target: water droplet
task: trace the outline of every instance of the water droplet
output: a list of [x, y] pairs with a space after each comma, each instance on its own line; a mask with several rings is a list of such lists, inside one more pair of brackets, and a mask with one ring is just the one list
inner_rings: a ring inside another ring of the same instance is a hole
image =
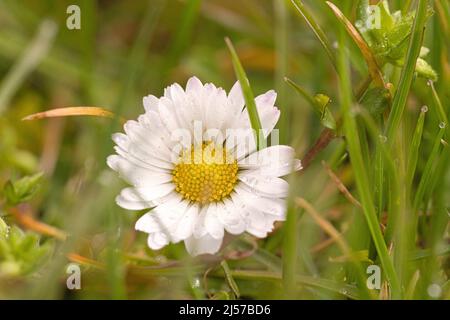
[[425, 105], [421, 107], [421, 112], [426, 113], [428, 110], [428, 106]]
[[200, 286], [200, 279], [198, 278], [194, 278], [192, 282], [192, 288], [199, 288]]
[[427, 292], [430, 297], [436, 299], [440, 298], [440, 297], [442, 293], [442, 289], [440, 285], [434, 283], [430, 285], [429, 285], [427, 289]]
[[444, 129], [446, 127], [446, 123], [444, 122], [440, 122], [439, 124], [439, 128]]
[[383, 135], [379, 135], [379, 138], [382, 143], [386, 143], [387, 139], [387, 137]]

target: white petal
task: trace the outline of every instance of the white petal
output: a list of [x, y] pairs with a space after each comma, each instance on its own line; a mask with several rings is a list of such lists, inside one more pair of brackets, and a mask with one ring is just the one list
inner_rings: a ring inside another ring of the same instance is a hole
[[[206, 125], [208, 129], [220, 129], [229, 127], [230, 122], [233, 118], [233, 113], [231, 113], [228, 107], [228, 101], [226, 93], [222, 88], [214, 88], [210, 94], [205, 97], [205, 107]], [[222, 137], [223, 142], [225, 137]]]
[[289, 185], [286, 181], [280, 178], [274, 177], [254, 175], [244, 171], [244, 172], [239, 173], [239, 179], [247, 185], [256, 194], [262, 196], [275, 198], [279, 198], [286, 197], [288, 194]]
[[245, 102], [242, 91], [239, 81], [236, 81], [232, 88], [231, 89], [228, 95], [229, 103], [230, 101], [230, 106], [234, 112], [242, 112], [243, 108], [244, 108]]
[[207, 211], [205, 219], [205, 226], [206, 230], [213, 238], [218, 239], [222, 239], [224, 235], [224, 228], [221, 222], [218, 218], [217, 213], [217, 207], [216, 203], [211, 203]]
[[262, 238], [266, 237], [268, 232], [272, 230], [272, 226], [267, 223], [266, 217], [263, 213], [256, 211], [251, 211], [249, 217], [248, 215], [247, 227], [246, 231], [251, 234], [257, 237]]
[[194, 76], [188, 79], [186, 86], [186, 92], [190, 93], [194, 92], [198, 92], [202, 90], [203, 86], [202, 82], [196, 77]]
[[265, 131], [265, 136], [267, 137], [273, 129], [278, 121], [280, 116], [280, 112], [278, 108], [274, 106], [277, 94], [274, 90], [270, 90], [265, 93], [255, 98], [256, 105], [258, 110], [258, 113], [260, 117], [262, 127]]
[[157, 106], [159, 101], [159, 99], [153, 95], [148, 95], [143, 98], [143, 102], [144, 108], [147, 112], [154, 111], [156, 111]]
[[161, 161], [156, 159], [151, 160], [147, 157], [139, 156], [140, 152], [137, 152], [129, 149], [131, 152], [125, 150], [118, 146], [115, 146], [114, 149], [118, 155], [133, 164], [139, 167], [145, 168], [155, 172], [169, 173], [173, 168], [173, 164], [159, 162]]
[[165, 197], [163, 202], [158, 206], [144, 215], [136, 222], [135, 229], [139, 231], [150, 233], [157, 231], [161, 231], [169, 234], [174, 224], [180, 219], [186, 208], [187, 202], [183, 201], [181, 197], [178, 193], [171, 193]]
[[138, 219], [135, 225], [135, 228], [137, 231], [141, 231], [146, 233], [150, 233], [161, 232], [163, 229], [161, 224], [155, 217], [152, 212], [148, 212], [142, 216]]
[[193, 234], [193, 230], [200, 211], [198, 204], [193, 204], [187, 209], [181, 218], [178, 222], [176, 228], [175, 226], [174, 236], [175, 236], [177, 240], [184, 240], [191, 236]]
[[172, 181], [172, 175], [167, 173], [158, 172], [150, 170], [147, 168], [143, 168], [134, 164], [120, 156], [116, 155], [112, 155], [107, 158], [107, 163], [109, 167], [118, 172], [121, 177], [129, 183], [133, 185], [139, 187], [153, 187], [168, 182]]
[[206, 234], [207, 234], [205, 223], [206, 216], [209, 206], [210, 205], [206, 205], [202, 207], [200, 211], [195, 224], [194, 227], [193, 233], [194, 237], [198, 238], [202, 237]]
[[177, 118], [177, 114], [175, 108], [172, 101], [165, 97], [163, 97], [159, 100], [158, 109], [159, 113], [162, 121], [163, 123], [169, 131], [170, 132], [181, 129], [182, 128]]
[[185, 245], [187, 250], [190, 255], [195, 256], [203, 254], [214, 254], [218, 252], [221, 246], [223, 238], [217, 239], [214, 238], [208, 234], [206, 234], [202, 237], [198, 238], [192, 236], [185, 240]]
[[232, 196], [232, 199], [238, 209], [244, 217], [246, 222], [246, 231], [255, 236], [262, 238], [267, 236], [267, 233], [271, 231], [273, 226], [273, 221], [277, 220], [272, 217], [274, 216], [267, 215], [260, 211], [252, 207], [247, 204], [245, 199], [235, 192]]
[[[268, 136], [275, 126], [278, 121], [280, 114], [280, 112], [278, 108], [274, 106], [274, 103], [277, 95], [275, 91], [270, 90], [265, 93], [260, 95], [255, 98], [255, 102], [257, 107], [259, 117], [260, 117], [262, 127], [264, 130], [265, 136]], [[247, 110], [243, 110], [242, 115], [241, 122], [244, 127], [251, 127], [251, 126]]]
[[167, 235], [165, 233], [161, 232], [155, 232], [157, 233], [152, 233], [148, 236], [148, 240], [147, 242], [149, 247], [154, 250], [158, 250], [165, 246], [169, 243], [169, 239]]
[[295, 153], [294, 149], [292, 147], [281, 145], [277, 145], [268, 147], [253, 153], [238, 162], [240, 168], [255, 170], [250, 174], [263, 175], [275, 177], [279, 177], [301, 169], [301, 164], [300, 160], [294, 159]]
[[171, 169], [171, 152], [166, 145], [160, 136], [152, 131], [147, 129], [141, 123], [131, 120], [125, 123], [124, 129], [127, 135], [123, 136], [114, 135], [113, 138], [117, 145], [140, 160], [149, 164], [163, 168]]
[[122, 190], [120, 194], [116, 199], [117, 204], [123, 208], [131, 210], [140, 210], [153, 207], [157, 204], [161, 204], [161, 199], [165, 197], [175, 189], [175, 185], [171, 183], [166, 183], [154, 187], [146, 188], [126, 188]]
[[248, 206], [253, 209], [275, 217], [280, 220], [284, 220], [285, 216], [286, 208], [286, 201], [283, 199], [263, 197], [251, 191], [251, 189], [244, 184], [240, 183], [235, 188], [235, 192], [239, 195], [241, 200]]
[[217, 203], [217, 215], [220, 221], [223, 225], [225, 229], [228, 233], [236, 235], [240, 234], [244, 232], [246, 228], [246, 223], [244, 218], [239, 212], [234, 203], [229, 199], [224, 199], [224, 203]]

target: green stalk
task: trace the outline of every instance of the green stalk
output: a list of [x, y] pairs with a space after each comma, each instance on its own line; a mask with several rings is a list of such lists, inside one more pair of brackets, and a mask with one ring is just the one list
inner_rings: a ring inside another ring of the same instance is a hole
[[275, 15], [275, 37], [276, 61], [275, 78], [276, 88], [278, 95], [278, 105], [280, 106], [281, 112], [280, 120], [278, 126], [280, 129], [280, 143], [287, 144], [290, 138], [289, 123], [291, 116], [290, 104], [288, 100], [289, 97], [286, 92], [286, 87], [283, 80], [288, 72], [288, 67], [289, 57], [288, 53], [289, 33], [289, 15], [286, 6], [285, 1], [274, 0], [273, 3]]
[[288, 199], [288, 208], [286, 214], [286, 220], [284, 223], [283, 230], [284, 234], [283, 239], [283, 265], [282, 274], [285, 297], [286, 298], [292, 297], [295, 293], [296, 286], [295, 281], [296, 276], [297, 256], [297, 228], [298, 214], [291, 199]]
[[398, 87], [395, 93], [392, 105], [392, 110], [389, 116], [386, 131], [386, 135], [390, 144], [392, 144], [394, 139], [393, 138], [396, 133], [399, 126], [402, 115], [405, 108], [408, 95], [412, 83], [417, 60], [421, 49], [423, 38], [424, 28], [426, 20], [427, 6], [426, 0], [419, 0], [418, 3], [410, 40], [404, 66], [403, 66], [399, 82]]
[[[391, 287], [394, 299], [401, 297], [401, 288], [392, 261], [390, 257], [381, 231], [379, 227], [379, 223], [376, 211], [373, 203], [372, 194], [367, 173], [368, 171], [364, 163], [362, 153], [360, 141], [356, 123], [350, 109], [353, 104], [351, 85], [348, 60], [345, 54], [345, 50], [341, 49], [338, 55], [338, 71], [340, 83], [341, 111], [342, 111], [344, 132], [347, 142], [351, 161], [354, 172], [357, 187], [361, 200], [363, 211], [365, 215], [369, 229], [388, 281]], [[340, 48], [346, 48], [344, 29], [341, 28], [340, 32], [339, 43]]]

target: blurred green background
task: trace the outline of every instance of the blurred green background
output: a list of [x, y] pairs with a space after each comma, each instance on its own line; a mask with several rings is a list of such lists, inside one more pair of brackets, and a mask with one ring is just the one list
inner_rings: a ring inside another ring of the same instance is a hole
[[[330, 111], [337, 115], [339, 111], [339, 88], [336, 73], [320, 43], [289, 0], [247, 0], [243, 1], [201, 0], [98, 1], [0, 0], [0, 186], [38, 172], [45, 172], [33, 198], [9, 210], [0, 203], [1, 216], [8, 225], [21, 227], [9, 247], [0, 250], [0, 298], [136, 299], [245, 298], [342, 299], [363, 297], [356, 285], [357, 273], [337, 246], [310, 215], [296, 209], [298, 216], [288, 239], [282, 223], [267, 239], [258, 240], [246, 235], [234, 240], [221, 257], [203, 261], [193, 260], [186, 256], [183, 244], [173, 245], [154, 253], [146, 247], [145, 235], [134, 232], [134, 223], [141, 213], [123, 210], [116, 206], [114, 198], [124, 184], [106, 165], [105, 158], [113, 152], [111, 134], [121, 130], [119, 122], [109, 119], [86, 117], [57, 118], [35, 121], [20, 121], [25, 116], [50, 109], [71, 106], [100, 106], [131, 120], [143, 112], [142, 97], [148, 94], [161, 95], [164, 88], [175, 81], [183, 85], [191, 75], [229, 90], [236, 79], [224, 37], [231, 37], [256, 95], [273, 88], [278, 92], [277, 104], [282, 113], [279, 125], [282, 142], [292, 144], [301, 159], [319, 136], [323, 128], [312, 107], [284, 81], [285, 75], [313, 94], [321, 93], [331, 97]], [[305, 172], [290, 179], [294, 195], [307, 199], [345, 238], [363, 269], [375, 259], [368, 229], [360, 209], [347, 201], [321, 164], [321, 159], [331, 163], [341, 182], [354, 192], [354, 173], [345, 153], [345, 139], [335, 139], [314, 160]], [[439, 298], [450, 298], [448, 251], [448, 217], [439, 223], [437, 239], [444, 253], [436, 256], [420, 250], [425, 258], [411, 262], [421, 275], [414, 274], [405, 286], [413, 285], [409, 298], [438, 298], [429, 294], [429, 284], [439, 283]], [[427, 60], [438, 73], [437, 91], [448, 111], [448, 24], [448, 6], [428, 19], [424, 45], [431, 49]], [[339, 22], [324, 1], [305, 1], [336, 50]], [[406, 109], [406, 127], [411, 130], [422, 105], [433, 105], [425, 79], [416, 79]], [[352, 82], [355, 90], [367, 78], [368, 70], [361, 53], [349, 37], [347, 53], [352, 65]], [[418, 170], [422, 172], [433, 144], [438, 115], [431, 112], [425, 124], [423, 146], [418, 161]], [[82, 268], [82, 290], [66, 290], [66, 267], [70, 259]], [[81, 30], [70, 30], [66, 27], [67, 7], [75, 3], [81, 8]], [[354, 22], [358, 1], [335, 1], [338, 6], [347, 8], [346, 15]], [[392, 10], [408, 10], [416, 1], [389, 1]], [[282, 279], [286, 268], [293, 268], [297, 279], [292, 288]], [[388, 66], [385, 71], [390, 83], [398, 81], [401, 69]], [[447, 173], [444, 183], [437, 184], [446, 200], [447, 215], [449, 194]], [[383, 279], [383, 289], [373, 291], [374, 297], [388, 298], [388, 290]], [[285, 258], [286, 241], [294, 241], [294, 253]], [[64, 230], [65, 234], [49, 235], [48, 226]], [[37, 232], [36, 221], [45, 222], [44, 232]], [[23, 215], [34, 217], [32, 223], [25, 219]], [[365, 164], [372, 169], [372, 158]], [[223, 256], [229, 264], [220, 264]], [[428, 233], [425, 222], [422, 232]]]

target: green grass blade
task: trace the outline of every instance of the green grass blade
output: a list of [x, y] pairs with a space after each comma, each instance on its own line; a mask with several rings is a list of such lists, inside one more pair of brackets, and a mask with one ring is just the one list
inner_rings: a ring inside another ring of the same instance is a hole
[[[379, 226], [379, 222], [372, 198], [372, 192], [370, 186], [369, 178], [367, 174], [368, 171], [364, 163], [363, 158], [360, 139], [358, 132], [356, 121], [352, 115], [350, 109], [353, 103], [348, 61], [343, 49], [338, 56], [338, 71], [340, 82], [340, 88], [341, 108], [343, 116], [343, 120], [344, 133], [346, 138], [351, 161], [353, 167], [356, 183], [362, 206], [376, 249], [380, 259], [387, 279], [391, 287], [394, 299], [401, 297], [401, 289], [393, 263], [389, 255], [386, 244]], [[341, 29], [339, 43], [341, 47], [345, 48], [345, 34], [343, 29]]]
[[202, 0], [190, 0], [186, 2], [186, 7], [183, 12], [176, 34], [169, 51], [168, 58], [166, 61], [166, 70], [175, 64], [179, 58], [183, 53], [185, 48], [187, 48], [193, 31], [193, 28], [200, 10]]
[[447, 115], [441, 101], [437, 92], [435, 88], [434, 83], [434, 82], [430, 80], [429, 79], [428, 84], [430, 87], [432, 92], [432, 96], [434, 105], [437, 110], [437, 113], [440, 121], [446, 124], [449, 124]]
[[233, 292], [237, 299], [238, 298], [240, 297], [240, 293], [239, 288], [234, 279], [230, 269], [226, 261], [222, 259], [221, 263], [220, 263], [225, 275], [225, 277], [229, 286]]
[[0, 114], [4, 112], [8, 106], [10, 100], [20, 85], [26, 78], [37, 66], [46, 55], [49, 50], [57, 32], [57, 26], [53, 21], [45, 20], [41, 24], [34, 39], [23, 52], [23, 55], [11, 69], [0, 85]]
[[414, 198], [413, 206], [416, 210], [419, 209], [420, 204], [422, 201], [425, 193], [429, 191], [430, 184], [437, 172], [434, 168], [435, 168], [435, 162], [439, 154], [439, 150], [441, 145], [441, 140], [445, 132], [445, 127], [441, 128], [440, 126], [438, 133], [435, 138], [432, 150], [424, 168], [415, 197]]
[[[299, 275], [295, 277], [293, 285], [296, 286], [301, 285], [323, 289], [329, 291], [348, 297], [352, 299], [361, 299], [359, 294], [359, 290], [354, 286], [342, 284], [328, 279]], [[256, 280], [277, 281], [281, 280], [280, 275], [276, 273], [263, 271], [241, 270], [232, 270], [231, 275], [236, 279]]]
[[287, 94], [287, 89], [283, 80], [289, 71], [288, 67], [289, 63], [289, 36], [290, 32], [289, 27], [289, 14], [286, 3], [285, 1], [274, 0], [273, 4], [275, 16], [275, 48], [276, 52], [275, 71], [275, 82], [278, 100], [278, 105], [280, 106], [281, 112], [280, 119], [278, 123], [278, 128], [284, 128], [280, 132], [280, 143], [285, 144], [289, 141], [291, 133], [289, 124], [292, 117], [292, 113], [290, 101], [290, 95]]
[[287, 210], [286, 215], [286, 220], [283, 227], [283, 258], [282, 256], [283, 264], [282, 273], [284, 292], [287, 297], [292, 297], [295, 293], [295, 280], [297, 269], [297, 242], [298, 228], [297, 230], [298, 213], [294, 206], [292, 200], [288, 200]]
[[252, 128], [255, 132], [256, 144], [258, 151], [262, 145], [262, 143], [260, 135], [262, 127], [260, 118], [258, 112], [253, 92], [250, 86], [249, 81], [233, 45], [229, 38], [224, 38], [230, 52], [233, 66], [236, 76], [240, 83], [248, 112], [250, 121]]
[[406, 184], [407, 188], [411, 188], [417, 164], [419, 153], [419, 149], [422, 138], [423, 129], [425, 117], [428, 108], [425, 105], [421, 110], [417, 123], [414, 133], [410, 148], [408, 159], [406, 178]]
[[413, 79], [417, 59], [421, 49], [423, 38], [424, 28], [427, 16], [427, 0], [419, 0], [417, 6], [416, 14], [413, 26], [405, 62], [401, 74], [398, 86], [394, 95], [391, 112], [389, 116], [386, 131], [386, 135], [390, 144], [392, 144], [394, 139], [393, 138], [399, 126], [402, 116]]
[[316, 21], [316, 20], [310, 12], [308, 8], [304, 5], [303, 1], [299, 0], [290, 0], [299, 13], [305, 20], [318, 39], [324, 49], [332, 64], [336, 70], [336, 59], [329, 41], [324, 32]]

